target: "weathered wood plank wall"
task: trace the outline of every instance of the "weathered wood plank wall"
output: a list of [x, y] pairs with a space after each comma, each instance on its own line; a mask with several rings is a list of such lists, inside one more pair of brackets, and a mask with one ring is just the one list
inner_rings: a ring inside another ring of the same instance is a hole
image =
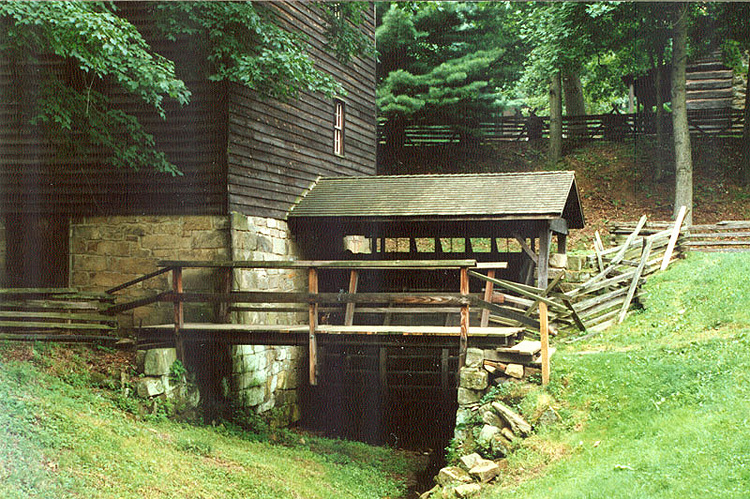
[[25, 67], [5, 58], [0, 61], [0, 192], [0, 211], [7, 213], [52, 213], [72, 215], [107, 214], [218, 214], [226, 210], [225, 163], [225, 124], [226, 107], [221, 98], [220, 84], [209, 82], [204, 75], [199, 48], [188, 40], [169, 42], [156, 35], [148, 4], [129, 2], [119, 6], [122, 13], [138, 26], [155, 51], [175, 61], [178, 73], [192, 92], [191, 103], [183, 108], [174, 102], [165, 102], [167, 120], [163, 120], [145, 104], [106, 82], [96, 82], [95, 88], [109, 95], [116, 106], [139, 118], [148, 132], [154, 135], [157, 146], [185, 175], [177, 177], [148, 171], [118, 170], [106, 164], [101, 150], [83, 158], [65, 157], [55, 144], [51, 144], [40, 128], [29, 124], [44, 75], [51, 72], [62, 76], [63, 81], [75, 74], [62, 59], [51, 56], [42, 57], [38, 65]]
[[[346, 118], [344, 156], [336, 155], [333, 150], [334, 100], [319, 94], [301, 93], [298, 100], [287, 102], [260, 99], [249, 89], [235, 85], [231, 87], [229, 99], [228, 176], [229, 210], [284, 219], [289, 208], [319, 176], [375, 175], [376, 122], [375, 93], [375, 58], [356, 58], [347, 64], [342, 64], [326, 51], [323, 21], [315, 7], [302, 2], [273, 4], [283, 24], [302, 30], [309, 38], [309, 51], [318, 69], [332, 75], [344, 86], [346, 94], [341, 96]], [[374, 38], [374, 12], [371, 8], [365, 17], [367, 23], [362, 28]]]

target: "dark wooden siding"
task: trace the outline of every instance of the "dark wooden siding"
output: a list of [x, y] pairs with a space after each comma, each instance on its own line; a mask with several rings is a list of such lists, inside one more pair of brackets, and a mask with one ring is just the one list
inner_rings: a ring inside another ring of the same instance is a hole
[[192, 93], [190, 104], [182, 108], [175, 103], [166, 103], [167, 121], [163, 120], [145, 104], [113, 87], [102, 87], [119, 107], [138, 117], [155, 138], [158, 150], [164, 151], [170, 161], [178, 166], [184, 175], [177, 177], [151, 171], [116, 170], [95, 156], [70, 160], [60, 159], [55, 144], [50, 144], [39, 128], [29, 124], [28, 120], [33, 112], [39, 82], [46, 70], [62, 74], [66, 69], [66, 62], [54, 57], [45, 57], [37, 67], [20, 66], [9, 60], [0, 60], [0, 210], [5, 213], [54, 213], [72, 215], [107, 214], [221, 214], [227, 211], [226, 174], [226, 93], [222, 84], [210, 83], [205, 77], [200, 50], [185, 39], [172, 44], [154, 36], [147, 5], [136, 3], [121, 4], [121, 11], [139, 27], [154, 50], [176, 62], [178, 76], [185, 81]]
[[[318, 94], [303, 93], [296, 101], [284, 102], [259, 98], [249, 89], [237, 85], [230, 88], [228, 116], [228, 175], [229, 209], [246, 214], [284, 219], [290, 207], [319, 176], [375, 175], [376, 141], [375, 58], [356, 58], [345, 66], [324, 50], [324, 28], [315, 8], [303, 2], [272, 3], [283, 23], [303, 31], [309, 38], [309, 51], [319, 69], [335, 76], [347, 92], [340, 99], [345, 103], [346, 119], [344, 156], [338, 156], [333, 153], [334, 100]], [[374, 12], [371, 6], [362, 29], [374, 40]]]

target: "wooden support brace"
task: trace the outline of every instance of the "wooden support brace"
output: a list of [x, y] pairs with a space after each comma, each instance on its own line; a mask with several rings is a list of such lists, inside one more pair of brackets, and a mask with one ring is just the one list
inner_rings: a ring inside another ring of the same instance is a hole
[[620, 311], [617, 321], [618, 324], [624, 320], [639, 283], [641, 276], [650, 256], [653, 239], [652, 238], [648, 238], [642, 255], [640, 264], [637, 268], [629, 288], [628, 293]]
[[[225, 268], [221, 269], [222, 279], [222, 293], [231, 293], [232, 290], [233, 268]], [[230, 323], [230, 304], [227, 302], [220, 302], [218, 306], [218, 321], [221, 323]]]
[[[355, 310], [355, 302], [346, 303], [345, 317], [344, 321], [344, 325], [349, 326], [353, 325], [354, 314]], [[357, 292], [359, 277], [359, 272], [356, 270], [350, 270], [349, 289], [349, 293], [353, 294]]]
[[520, 245], [522, 249], [534, 264], [538, 266], [538, 257], [532, 248], [528, 245], [526, 243], [524, 238], [517, 234], [514, 234], [514, 237]]
[[[317, 386], [317, 370], [318, 366], [317, 359], [317, 349], [316, 332], [318, 324], [318, 303], [310, 303], [309, 308], [309, 381], [311, 386]], [[308, 272], [308, 289], [309, 293], [318, 293], [318, 274], [316, 268], [310, 268]]]
[[602, 253], [604, 250], [603, 244], [598, 229], [595, 233], [594, 247], [596, 255], [598, 267], [598, 270], [601, 271], [604, 269], [604, 265], [602, 255]]
[[547, 306], [544, 302], [540, 302], [539, 306], [540, 320], [540, 332], [542, 375], [542, 385], [545, 386], [549, 383], [550, 377], [549, 343], [548, 313]]
[[538, 277], [536, 286], [543, 289], [547, 287], [549, 271], [549, 256], [551, 241], [551, 232], [548, 227], [544, 227], [540, 232], [539, 241], [539, 247], [537, 267]]
[[660, 270], [666, 270], [670, 262], [672, 254], [680, 233], [682, 223], [687, 212], [686, 207], [682, 206], [679, 211], [675, 221], [674, 229], [673, 230], [661, 265]]
[[[493, 291], [494, 283], [491, 281], [486, 281], [484, 293], [484, 301], [492, 303], [493, 301]], [[487, 327], [489, 323], [490, 310], [483, 308], [480, 321], [480, 327]], [[495, 279], [496, 272], [493, 268], [488, 271], [488, 277]]]

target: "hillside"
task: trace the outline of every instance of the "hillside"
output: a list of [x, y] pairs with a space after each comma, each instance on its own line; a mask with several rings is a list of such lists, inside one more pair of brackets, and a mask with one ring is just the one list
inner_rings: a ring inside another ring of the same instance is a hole
[[[636, 220], [645, 213], [652, 220], [670, 220], [674, 190], [674, 174], [668, 175], [660, 182], [655, 182], [652, 177], [654, 145], [648, 138], [633, 142], [619, 143], [600, 141], [566, 146], [562, 162], [555, 169], [575, 170], [587, 224], [586, 229], [574, 233], [571, 238], [571, 246], [589, 249], [595, 229], [605, 236], [607, 222], [615, 220]], [[737, 180], [737, 166], [740, 145], [736, 142], [693, 138], [695, 223], [709, 223], [725, 220], [750, 220], [750, 188], [742, 187]], [[527, 142], [500, 142], [465, 151], [454, 145], [410, 149], [393, 164], [383, 166], [383, 173], [401, 174], [408, 173], [439, 173], [536, 171], [546, 168], [546, 149]]]
[[169, 418], [175, 413], [168, 405], [145, 407], [134, 395], [121, 371], [130, 369], [127, 357], [113, 351], [80, 347], [0, 344], [0, 498], [237, 498], [350, 498], [403, 497], [415, 460], [404, 453], [359, 443], [324, 439], [311, 435], [272, 429], [253, 419], [214, 425], [185, 424]]
[[[666, 271], [651, 278], [644, 287], [649, 297], [645, 311], [633, 314], [622, 324], [583, 344], [558, 345], [558, 353], [553, 360], [552, 379], [547, 394], [554, 397], [553, 406], [562, 419], [557, 423], [537, 429], [537, 434], [524, 442], [508, 461], [508, 468], [499, 484], [483, 493], [483, 498], [581, 498], [682, 497], [745, 498], [750, 494], [750, 426], [746, 423], [750, 408], [748, 376], [750, 369], [750, 290], [746, 276], [750, 274], [750, 253], [692, 254]], [[521, 410], [532, 408], [539, 389], [517, 404]]]

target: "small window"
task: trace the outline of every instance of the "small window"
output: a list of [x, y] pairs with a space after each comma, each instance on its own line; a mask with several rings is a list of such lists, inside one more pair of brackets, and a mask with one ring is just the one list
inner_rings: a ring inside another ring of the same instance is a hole
[[343, 102], [337, 100], [335, 103], [334, 137], [334, 154], [342, 156], [344, 155], [344, 143], [345, 121], [345, 111]]

